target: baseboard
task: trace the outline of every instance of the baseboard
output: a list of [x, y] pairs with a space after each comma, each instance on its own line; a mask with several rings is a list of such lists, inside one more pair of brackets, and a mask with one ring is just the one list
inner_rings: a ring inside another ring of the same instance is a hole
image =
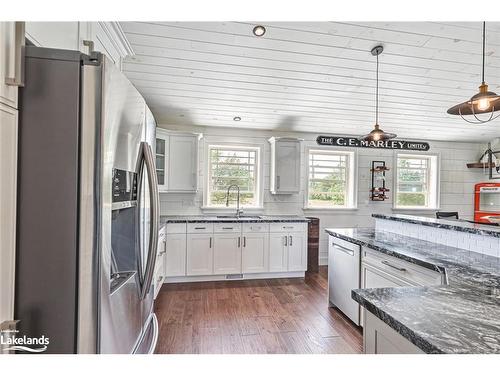
[[169, 277], [165, 278], [164, 283], [181, 283], [192, 282], [215, 281], [233, 281], [244, 280], [261, 279], [284, 278], [302, 278], [306, 275], [304, 271], [297, 271], [295, 272], [263, 273], [249, 274], [243, 274], [241, 278], [226, 278], [226, 275], [217, 275], [195, 276], [189, 276]]

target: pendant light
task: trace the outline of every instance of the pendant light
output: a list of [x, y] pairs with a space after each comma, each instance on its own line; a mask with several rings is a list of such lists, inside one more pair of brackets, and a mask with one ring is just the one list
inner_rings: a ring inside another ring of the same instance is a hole
[[376, 69], [376, 119], [374, 129], [368, 134], [360, 137], [360, 140], [369, 141], [383, 141], [394, 138], [398, 135], [384, 132], [380, 127], [378, 123], [378, 107], [379, 77], [378, 79], [379, 71], [379, 56], [383, 51], [383, 46], [380, 45], [375, 47], [371, 50], [371, 54], [376, 57], [376, 64], [377, 62]]
[[[485, 70], [485, 22], [483, 22], [482, 56], [482, 83], [479, 87], [479, 92], [473, 96], [467, 101], [454, 106], [448, 109], [447, 114], [459, 115], [467, 122], [475, 124], [479, 124], [488, 122], [500, 116], [500, 113], [494, 116], [494, 112], [500, 110], [500, 96], [493, 92], [488, 90], [488, 86], [485, 82], [484, 76]], [[489, 116], [485, 118], [479, 118], [477, 114], [489, 114]], [[468, 118], [463, 116], [473, 116]]]

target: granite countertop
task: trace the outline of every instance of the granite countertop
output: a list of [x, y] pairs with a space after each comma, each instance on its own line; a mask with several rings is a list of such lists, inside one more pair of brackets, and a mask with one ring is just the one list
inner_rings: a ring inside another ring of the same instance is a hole
[[461, 220], [445, 219], [441, 219], [399, 214], [390, 215], [384, 214], [376, 214], [371, 215], [375, 218], [415, 224], [458, 231], [496, 237], [500, 238], [500, 226], [476, 224]]
[[308, 222], [309, 218], [293, 215], [283, 215], [279, 216], [265, 215], [243, 215], [239, 218], [233, 217], [229, 215], [219, 216], [204, 216], [202, 215], [198, 216], [193, 215], [189, 216], [160, 216], [160, 224], [173, 223], [204, 223], [231, 222], [252, 223], [267, 222], [271, 223], [286, 222]]
[[382, 288], [352, 290], [352, 297], [368, 310], [426, 353], [500, 353], [500, 259], [495, 257], [382, 231], [376, 231], [372, 228], [349, 228], [345, 229], [325, 229], [331, 235], [431, 269], [446, 273], [449, 285], [422, 287]]

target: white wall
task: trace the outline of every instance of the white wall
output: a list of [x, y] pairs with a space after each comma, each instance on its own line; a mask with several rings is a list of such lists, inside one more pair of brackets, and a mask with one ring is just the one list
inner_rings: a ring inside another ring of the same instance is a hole
[[[263, 165], [264, 183], [264, 214], [293, 214], [319, 217], [321, 226], [320, 249], [320, 264], [327, 264], [327, 238], [323, 229], [327, 227], [359, 227], [374, 226], [374, 221], [370, 214], [375, 212], [384, 213], [392, 213], [392, 190], [389, 194], [390, 199], [384, 202], [373, 202], [368, 200], [370, 181], [370, 165], [372, 160], [385, 160], [391, 171], [387, 173], [387, 186], [392, 189], [392, 170], [395, 151], [355, 148], [358, 158], [358, 209], [341, 211], [304, 210], [304, 193], [306, 185], [306, 164], [305, 151], [307, 147], [317, 147], [315, 140], [318, 134], [314, 133], [301, 133], [255, 130], [248, 130], [213, 127], [193, 127], [189, 128], [167, 125], [159, 125], [166, 129], [199, 132], [204, 134], [199, 150], [200, 158], [199, 168], [200, 188], [197, 194], [160, 193], [161, 215], [195, 215], [204, 214], [201, 209], [203, 202], [203, 179], [206, 173], [204, 146], [206, 142], [234, 142], [264, 145]], [[440, 209], [444, 211], [459, 211], [459, 217], [472, 219], [473, 215], [473, 196], [474, 184], [487, 179], [480, 170], [469, 170], [466, 166], [466, 162], [477, 161], [485, 145], [474, 143], [442, 142], [429, 142], [431, 146], [429, 153], [436, 153], [440, 155], [441, 162], [440, 175]], [[302, 150], [302, 189], [300, 194], [290, 195], [273, 195], [269, 193], [270, 149], [267, 139], [272, 136], [294, 136], [304, 139]], [[411, 213], [421, 215], [434, 216], [434, 211], [398, 211], [398, 213]]]

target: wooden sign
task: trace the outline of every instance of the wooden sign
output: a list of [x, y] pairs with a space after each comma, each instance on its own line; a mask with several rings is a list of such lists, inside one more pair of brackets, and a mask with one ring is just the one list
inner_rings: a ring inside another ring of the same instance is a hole
[[369, 141], [361, 140], [355, 137], [327, 136], [319, 135], [316, 140], [318, 145], [349, 147], [379, 148], [382, 149], [392, 149], [416, 151], [428, 151], [430, 147], [429, 143], [425, 142], [410, 141], [391, 139], [392, 140]]

